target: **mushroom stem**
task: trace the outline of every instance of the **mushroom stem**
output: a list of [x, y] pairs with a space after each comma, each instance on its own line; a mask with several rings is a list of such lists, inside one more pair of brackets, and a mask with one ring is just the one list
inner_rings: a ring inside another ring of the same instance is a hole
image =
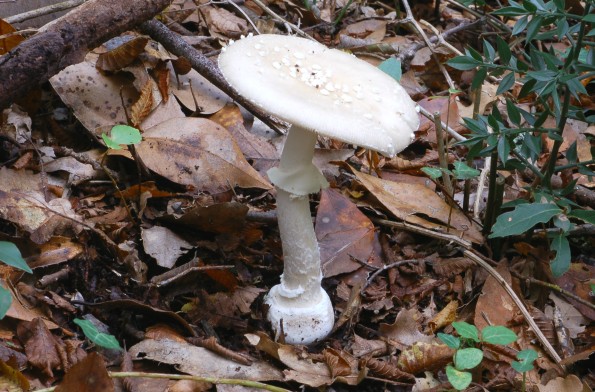
[[282, 330], [285, 335], [285, 342], [292, 344], [307, 344], [323, 338], [331, 331], [334, 323], [333, 309], [328, 295], [321, 286], [322, 275], [319, 249], [310, 212], [309, 194], [318, 192], [322, 186], [329, 186], [321, 172], [312, 162], [317, 134], [293, 125], [288, 133], [279, 166], [268, 171], [269, 177], [275, 184], [277, 192], [277, 215], [280, 234], [283, 248], [284, 268], [280, 283], [272, 288], [266, 298], [266, 302], [269, 306], [269, 318], [278, 338]]
[[277, 213], [280, 235], [283, 246], [284, 268], [278, 293], [296, 303], [310, 303], [319, 296], [321, 277], [320, 255], [311, 217], [308, 196], [296, 196], [277, 187]]

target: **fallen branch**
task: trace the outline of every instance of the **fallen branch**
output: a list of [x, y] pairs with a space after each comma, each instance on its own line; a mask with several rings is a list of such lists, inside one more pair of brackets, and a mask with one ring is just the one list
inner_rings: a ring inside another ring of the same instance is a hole
[[285, 133], [282, 129], [283, 122], [269, 115], [241, 96], [229, 85], [220, 72], [216, 64], [211, 61], [204, 55], [189, 44], [185, 40], [162, 23], [155, 20], [151, 20], [141, 24], [141, 29], [153, 39], [159, 42], [170, 52], [180, 57], [184, 57], [189, 60], [193, 68], [210, 82], [252, 113], [281, 136]]
[[25, 41], [0, 58], [0, 109], [8, 107], [15, 100], [70, 65], [81, 62], [87, 52], [109, 39], [153, 17], [170, 4], [171, 0], [131, 0], [116, 2], [109, 0], [90, 0], [60, 18], [43, 26], [36, 35]]

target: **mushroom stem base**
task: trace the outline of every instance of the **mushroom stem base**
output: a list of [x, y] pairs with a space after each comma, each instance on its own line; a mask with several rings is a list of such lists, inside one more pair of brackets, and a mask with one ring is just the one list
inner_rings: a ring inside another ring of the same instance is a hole
[[319, 300], [315, 303], [311, 303], [306, 306], [296, 306], [295, 302], [280, 295], [278, 291], [281, 285], [276, 285], [270, 290], [264, 302], [269, 305], [268, 318], [275, 333], [275, 338], [279, 339], [281, 332], [281, 322], [283, 332], [285, 336], [285, 342], [289, 344], [308, 344], [324, 339], [331, 331], [334, 324], [334, 314], [332, 304], [328, 295], [324, 289], [320, 288]]

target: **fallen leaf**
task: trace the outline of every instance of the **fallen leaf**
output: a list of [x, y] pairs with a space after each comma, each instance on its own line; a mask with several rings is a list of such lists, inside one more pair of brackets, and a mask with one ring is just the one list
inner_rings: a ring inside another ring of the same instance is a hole
[[150, 360], [175, 366], [182, 372], [201, 377], [228, 378], [235, 378], [256, 381], [282, 381], [284, 377], [280, 371], [264, 361], [255, 361], [249, 366], [239, 364], [221, 357], [204, 348], [169, 340], [144, 340], [130, 348], [129, 352], [133, 358]]
[[[358, 179], [386, 208], [398, 218], [406, 222], [419, 225], [426, 228], [456, 235], [479, 244], [484, 243], [484, 238], [478, 226], [457, 209], [453, 209], [431, 189], [419, 184], [398, 183], [377, 178], [351, 169]], [[450, 220], [450, 230], [446, 225]]]
[[230, 101], [229, 97], [212, 84], [195, 70], [191, 69], [187, 74], [182, 75], [180, 74], [176, 77], [173, 71], [173, 66], [169, 63], [170, 75], [170, 81], [169, 83], [170, 91], [188, 110], [197, 112], [204, 115], [208, 115], [216, 112], [223, 108], [226, 103]]
[[233, 187], [271, 189], [271, 184], [259, 175], [246, 161], [238, 146], [225, 129], [212, 121], [200, 118], [173, 118], [145, 131], [144, 140], [136, 149], [139, 155], [148, 168], [174, 182], [185, 185], [192, 185], [199, 191], [204, 191], [212, 194], [226, 191]]
[[56, 392], [98, 392], [96, 391], [109, 392], [114, 391], [114, 385], [112, 379], [110, 378], [104, 361], [100, 354], [96, 353], [91, 353], [82, 360], [70, 368], [59, 385], [55, 389]]
[[28, 360], [33, 366], [41, 370], [48, 377], [53, 377], [53, 370], [63, 365], [60, 356], [58, 349], [59, 343], [57, 339], [53, 336], [41, 318], [36, 318], [29, 322], [21, 322], [17, 328], [17, 333], [21, 342], [23, 342]]
[[429, 371], [443, 369], [448, 363], [452, 362], [455, 351], [444, 344], [436, 342], [418, 342], [411, 347], [402, 351], [397, 362], [399, 368], [408, 373], [415, 374], [425, 371]]
[[[375, 266], [381, 266], [380, 257], [373, 251], [378, 248], [374, 225], [349, 199], [333, 189], [325, 189], [321, 193], [319, 206], [317, 212], [315, 230], [319, 245], [323, 274], [326, 278], [350, 272], [362, 267], [363, 263]], [[361, 261], [360, 263], [353, 259]]]
[[159, 266], [167, 268], [172, 268], [175, 264], [177, 259], [194, 247], [191, 244], [169, 229], [161, 226], [154, 226], [147, 229], [142, 228], [141, 235], [145, 252], [154, 258]]
[[378, 329], [381, 335], [386, 337], [406, 347], [410, 347], [419, 342], [430, 343], [435, 339], [433, 337], [423, 334], [419, 329], [421, 314], [416, 309], [412, 308], [413, 309], [401, 309], [397, 315], [393, 324], [381, 323]]
[[[97, 68], [104, 71], [117, 71], [129, 65], [137, 59], [140, 54], [144, 52], [144, 48], [148, 42], [148, 38], [140, 36], [136, 37], [130, 35], [126, 36], [120, 36], [107, 42], [105, 46], [117, 42], [117, 46], [99, 55], [96, 64]], [[125, 43], [121, 41], [126, 40]]]
[[538, 392], [588, 392], [591, 390], [588, 386], [583, 384], [579, 378], [575, 375], [571, 374], [564, 378], [558, 377], [549, 381], [546, 385], [537, 384]]
[[[495, 278], [489, 276], [483, 285], [482, 292], [477, 301], [475, 309], [474, 325], [480, 330], [488, 325], [486, 318], [493, 325], [507, 326], [519, 310], [509, 295]], [[503, 260], [495, 269], [510, 286], [511, 283], [511, 276], [508, 264]]]
[[[552, 293], [550, 293], [549, 297], [554, 303], [556, 307], [560, 310], [561, 320], [564, 326], [569, 330], [571, 339], [575, 339], [581, 333], [585, 331], [586, 326], [589, 324], [587, 319], [571, 304]], [[545, 313], [548, 318], [553, 319], [554, 308], [547, 304], [545, 308]]]

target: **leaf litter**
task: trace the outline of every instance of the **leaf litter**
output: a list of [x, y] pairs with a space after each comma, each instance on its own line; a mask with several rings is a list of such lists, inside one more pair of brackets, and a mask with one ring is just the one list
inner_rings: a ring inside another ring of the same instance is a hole
[[[1, 146], [5, 163], [0, 169], [0, 240], [15, 241], [35, 274], [29, 280], [9, 268], [2, 268], [2, 286], [9, 289], [12, 301], [0, 331], [12, 358], [21, 358], [19, 365], [8, 362], [21, 378], [20, 368], [35, 385], [56, 385], [58, 390], [116, 390], [105, 369], [131, 371], [128, 355], [135, 360], [134, 367], [151, 373], [156, 363], [173, 366], [162, 371], [205, 377], [265, 381], [295, 390], [301, 384], [314, 388], [330, 386], [336, 390], [395, 390], [446, 387], [443, 369], [452, 361], [453, 351], [435, 338], [436, 331], [450, 331], [452, 320], [471, 320], [476, 326], [503, 325], [514, 329], [520, 339], [504, 352], [485, 349], [488, 365], [477, 382], [489, 387], [497, 379], [509, 387], [519, 384], [519, 376], [506, 370], [518, 349], [537, 348], [541, 357], [528, 379], [537, 390], [578, 390], [594, 383], [591, 375], [583, 381], [562, 372], [533, 341], [534, 337], [500, 283], [477, 268], [440, 234], [453, 235], [479, 248], [486, 242], [480, 226], [469, 214], [451, 206], [422, 175], [419, 168], [437, 161], [435, 124], [424, 119], [412, 146], [395, 159], [371, 158], [356, 147], [321, 140], [315, 160], [332, 186], [312, 199], [326, 287], [337, 306], [339, 322], [327, 342], [307, 348], [272, 341], [261, 304], [264, 293], [275, 284], [282, 269], [282, 253], [274, 216], [274, 193], [265, 172], [280, 158], [274, 141], [249, 131], [254, 120], [194, 69], [185, 70], [180, 61], [148, 37], [128, 34], [91, 52], [83, 62], [67, 68], [50, 81], [59, 98], [43, 104], [66, 105], [78, 121], [44, 117], [40, 120], [16, 105], [5, 110], [0, 134], [16, 141]], [[390, 37], [396, 15], [387, 8], [340, 2], [303, 6], [285, 2], [266, 2], [292, 19], [302, 14], [307, 25], [341, 16], [343, 27], [334, 38], [323, 30], [315, 30], [315, 39], [333, 45], [339, 42], [377, 65], [374, 53], [405, 51], [420, 41], [411, 35]], [[563, 299], [525, 285], [531, 312], [552, 343], [562, 345], [569, 360], [581, 365], [591, 350], [593, 310], [583, 302], [589, 299], [593, 268], [576, 259], [571, 272], [556, 282], [577, 296]], [[215, 51], [221, 42], [237, 38], [251, 29], [244, 14], [262, 14], [262, 9], [248, 1], [237, 14], [213, 4], [199, 12], [192, 1], [175, 1], [168, 18], [205, 36], [199, 45]], [[469, 117], [474, 105], [456, 100], [428, 97], [428, 92], [447, 89], [430, 50], [417, 50], [401, 80], [424, 109], [440, 113], [442, 121], [464, 134], [461, 117]], [[102, 350], [84, 337], [71, 321], [76, 317], [97, 315], [97, 323], [130, 348], [121, 366], [122, 353]], [[104, 154], [98, 137], [115, 125], [129, 123], [141, 129], [143, 140], [128, 152]], [[531, 264], [548, 257], [538, 243], [510, 265], [500, 261], [498, 273], [521, 294], [519, 272], [531, 272]], [[564, 154], [574, 140], [582, 160], [589, 159], [589, 130], [570, 122], [567, 129], [572, 138], [561, 147]], [[486, 80], [478, 104], [479, 113], [504, 105], [495, 83]], [[186, 384], [142, 379], [145, 387], [124, 382], [129, 390], [184, 389]], [[378, 223], [379, 216], [439, 233], [437, 237], [399, 230]], [[57, 147], [70, 147], [73, 132], [86, 132], [94, 147], [68, 151]], [[445, 22], [469, 17], [446, 5], [440, 9]], [[198, 347], [189, 342], [198, 335], [225, 349]], [[416, 16], [424, 19], [433, 11], [431, 4], [416, 8]], [[435, 52], [442, 61], [453, 55], [442, 47]], [[250, 359], [251, 365], [238, 363], [236, 354]], [[209, 384], [194, 384], [190, 390], [207, 390]], [[50, 138], [43, 136], [43, 126], [54, 130]], [[463, 85], [469, 76], [453, 72]], [[507, 180], [525, 186], [521, 178]]]

